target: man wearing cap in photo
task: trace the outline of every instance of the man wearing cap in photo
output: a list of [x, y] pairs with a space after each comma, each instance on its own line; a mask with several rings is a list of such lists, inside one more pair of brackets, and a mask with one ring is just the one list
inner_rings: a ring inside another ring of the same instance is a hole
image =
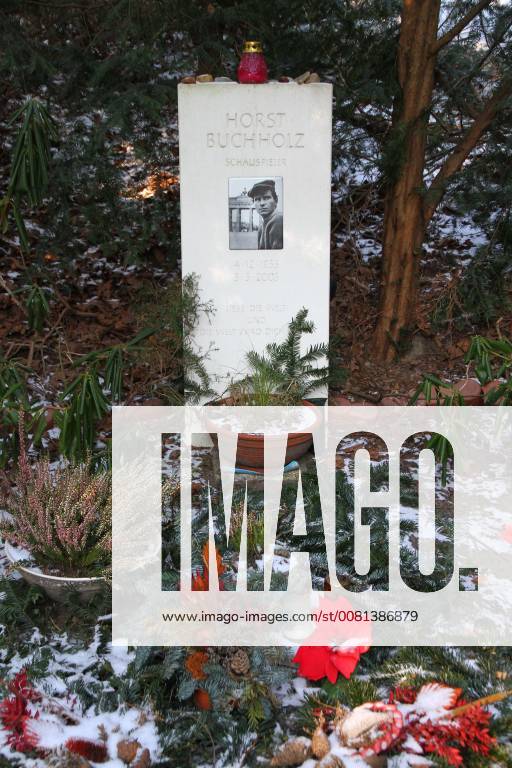
[[249, 190], [248, 195], [253, 199], [256, 210], [261, 217], [261, 221], [258, 230], [258, 249], [283, 249], [283, 219], [282, 214], [277, 211], [278, 197], [275, 190], [275, 180], [268, 179], [258, 182]]

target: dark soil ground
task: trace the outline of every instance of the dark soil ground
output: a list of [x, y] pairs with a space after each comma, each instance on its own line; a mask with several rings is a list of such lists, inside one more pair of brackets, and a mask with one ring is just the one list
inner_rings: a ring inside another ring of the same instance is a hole
[[[94, 350], [129, 341], [143, 328], [157, 324], [167, 310], [173, 291], [179, 290], [180, 264], [169, 265], [165, 254], [155, 247], [142, 266], [127, 267], [107, 261], [100, 248], [90, 249], [79, 258], [68, 262], [58, 259], [50, 251], [45, 255], [47, 283], [51, 290], [49, 315], [41, 332], [30, 331], [20, 289], [26, 284], [26, 262], [13, 241], [6, 239], [0, 253], [0, 329], [1, 351], [4, 358], [17, 359], [31, 371], [29, 380], [34, 400], [55, 405], [58, 396], [74, 377], [81, 357]], [[333, 224], [331, 272], [337, 286], [330, 308], [331, 337], [335, 351], [335, 364], [346, 371], [346, 381], [336, 394], [348, 395], [356, 401], [381, 402], [382, 398], [396, 396], [407, 398], [425, 373], [434, 373], [451, 381], [472, 375], [463, 361], [471, 336], [477, 333], [493, 336], [512, 333], [512, 313], [500, 317], [493, 327], [476, 328], [467, 323], [462, 327], [456, 323], [456, 297], [452, 302], [452, 319], [435, 327], [432, 317], [441, 299], [449, 305], [464, 269], [461, 262], [473, 245], [467, 238], [447, 237], [439, 226], [430, 237], [422, 264], [420, 289], [417, 307], [418, 325], [398, 359], [392, 364], [378, 364], [371, 352], [371, 337], [378, 310], [380, 211], [378, 203], [358, 213], [358, 231], [373, 239], [374, 247], [365, 253], [356, 237], [346, 237], [348, 222], [354, 210], [342, 202], [333, 207]], [[160, 333], [145, 341], [143, 350], [131, 355], [124, 377], [125, 402], [130, 404], [161, 396], [162, 382], [180, 376], [173, 335]], [[178, 194], [177, 185], [156, 194]], [[31, 235], [36, 240], [38, 231], [34, 229]], [[102, 426], [108, 431], [108, 418]]]

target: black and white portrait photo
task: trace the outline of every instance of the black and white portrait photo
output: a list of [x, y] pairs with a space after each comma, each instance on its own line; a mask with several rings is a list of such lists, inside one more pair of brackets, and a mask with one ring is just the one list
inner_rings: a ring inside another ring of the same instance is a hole
[[283, 177], [261, 178], [229, 178], [229, 249], [234, 250], [278, 250], [283, 248]]

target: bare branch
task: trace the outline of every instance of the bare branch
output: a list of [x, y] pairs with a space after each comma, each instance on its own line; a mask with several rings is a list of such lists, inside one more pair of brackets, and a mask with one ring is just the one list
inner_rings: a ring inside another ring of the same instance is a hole
[[435, 56], [438, 52], [461, 32], [482, 10], [491, 4], [492, 0], [480, 0], [477, 5], [470, 9], [466, 15], [449, 30], [436, 41], [433, 46], [431, 51], [431, 55]]
[[459, 171], [471, 151], [475, 148], [483, 134], [490, 126], [496, 115], [512, 92], [512, 78], [507, 78], [502, 83], [475, 118], [472, 124], [447, 158], [429, 187], [423, 208], [423, 216], [425, 224], [429, 222], [444, 194], [447, 182], [455, 173]]

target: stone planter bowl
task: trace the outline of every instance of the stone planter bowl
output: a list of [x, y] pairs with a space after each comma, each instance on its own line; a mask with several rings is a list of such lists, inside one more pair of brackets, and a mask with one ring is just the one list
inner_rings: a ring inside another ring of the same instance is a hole
[[4, 545], [5, 553], [10, 563], [14, 565], [27, 583], [42, 588], [48, 597], [59, 602], [64, 602], [70, 589], [78, 591], [80, 602], [87, 603], [91, 597], [104, 589], [106, 582], [103, 577], [81, 577], [77, 578], [53, 576], [42, 573], [37, 567], [32, 568], [17, 564], [20, 560], [24, 559], [16, 547], [5, 541]]

